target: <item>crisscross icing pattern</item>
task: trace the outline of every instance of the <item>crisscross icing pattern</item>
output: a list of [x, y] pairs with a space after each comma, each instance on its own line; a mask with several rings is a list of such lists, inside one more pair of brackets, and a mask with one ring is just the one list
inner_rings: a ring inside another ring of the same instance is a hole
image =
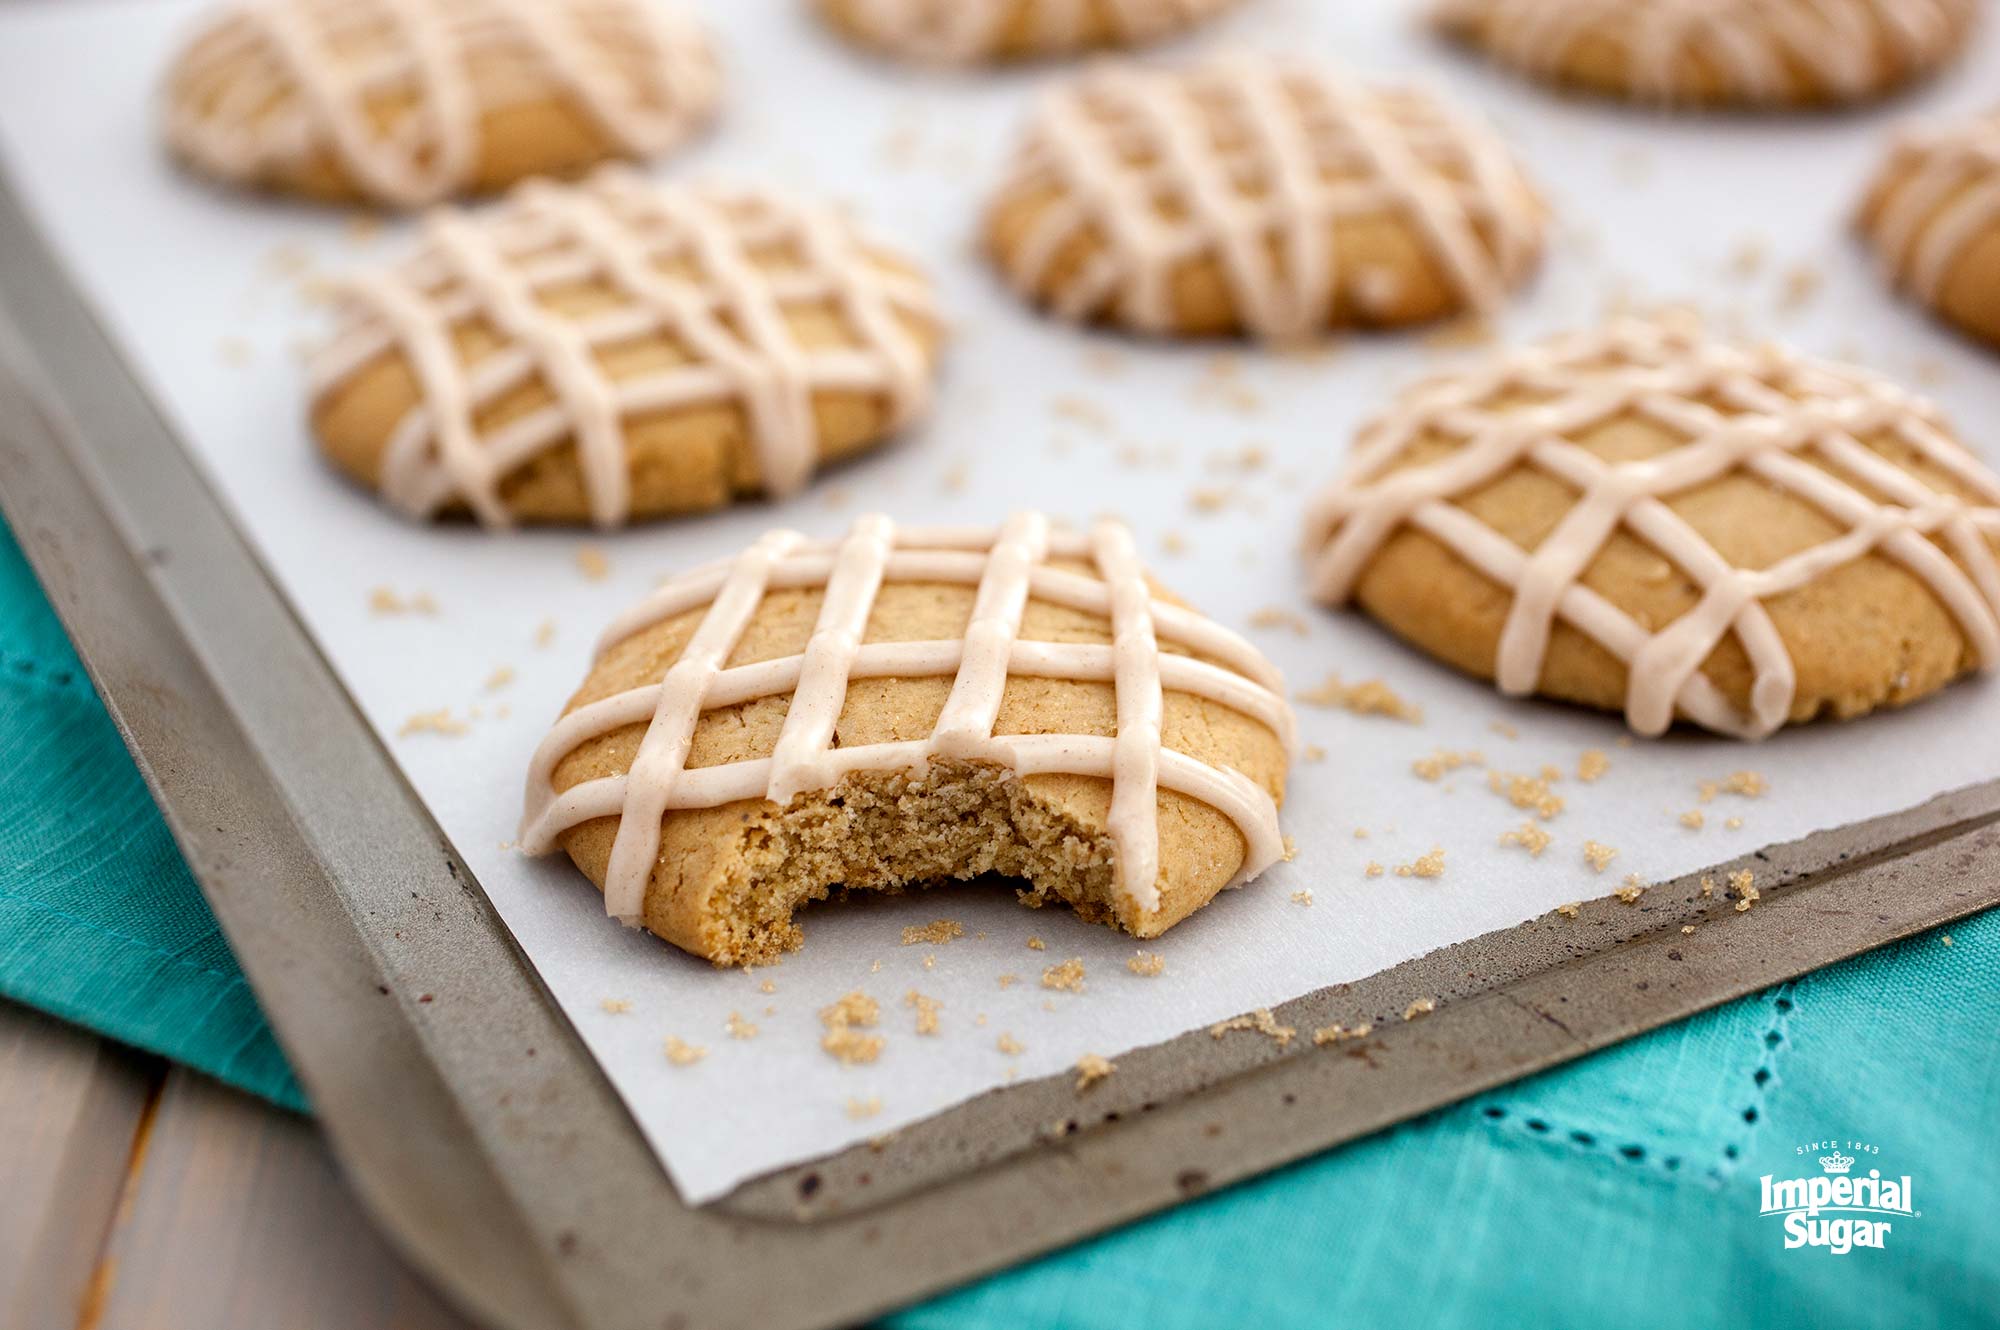
[[1080, 48], [1092, 34], [1098, 12], [1109, 19], [1114, 39], [1132, 44], [1151, 41], [1185, 29], [1234, 6], [1240, 0], [857, 0], [842, 6], [850, 22], [876, 45], [910, 58], [933, 63], [964, 63], [990, 56], [999, 47], [1025, 3], [1031, 12], [1030, 31], [1034, 50], [1059, 53]]
[[[1600, 644], [1628, 669], [1627, 719], [1641, 734], [1661, 734], [1678, 714], [1716, 731], [1741, 737], [1766, 736], [1786, 721], [1796, 688], [1796, 669], [1763, 603], [1872, 553], [1892, 560], [1924, 583], [1953, 616], [1986, 669], [2000, 664], [2000, 568], [1989, 542], [2000, 537], [2000, 480], [1949, 437], [1928, 404], [1862, 371], [1810, 361], [1773, 346], [1750, 351], [1708, 341], [1679, 320], [1623, 320], [1600, 332], [1566, 337], [1500, 357], [1487, 369], [1426, 384], [1363, 432], [1350, 468], [1310, 506], [1306, 535], [1312, 592], [1326, 604], [1344, 603], [1384, 541], [1406, 524], [1426, 533], [1514, 595], [1497, 653], [1496, 682], [1510, 695], [1536, 691], [1554, 622], [1561, 620]], [[1740, 470], [1799, 498], [1845, 529], [1837, 537], [1759, 569], [1737, 568], [1663, 500]], [[1580, 581], [1607, 541], [1622, 528], [1679, 568], [1701, 593], [1697, 605], [1655, 633]], [[1519, 467], [1539, 468], [1578, 493], [1573, 508], [1535, 550], [1525, 550], [1455, 503]], [[1572, 440], [1626, 415], [1648, 420], [1686, 441], [1645, 460], [1608, 463]], [[1755, 670], [1747, 714], [1700, 672], [1711, 651], [1733, 631]], [[1862, 442], [1883, 436], [1901, 443], [1979, 496], [1973, 503], [1939, 490]], [[1440, 460], [1400, 467], [1408, 448], [1438, 436], [1460, 445]], [[1845, 481], [1853, 476], [1884, 502]]]
[[[1279, 674], [1248, 642], [1201, 616], [1153, 597], [1127, 528], [1102, 520], [1086, 536], [1057, 531], [1043, 515], [1023, 512], [998, 528], [898, 528], [883, 516], [864, 517], [838, 543], [815, 543], [791, 531], [772, 531], [739, 557], [674, 579], [610, 626], [599, 652], [678, 615], [707, 608], [686, 647], [661, 681], [578, 707], [559, 721], [532, 758], [521, 842], [529, 853], [550, 852], [564, 832], [594, 818], [620, 817], [605, 890], [607, 913], [632, 924], [640, 919], [666, 812], [763, 798], [784, 806], [803, 792], [830, 789], [852, 773], [921, 770], [933, 759], [998, 765], [1022, 777], [1059, 772], [1111, 781], [1110, 823], [1118, 891], [1143, 913], [1159, 908], [1157, 800], [1162, 789], [1196, 798], [1227, 815], [1245, 838], [1246, 856], [1232, 886], [1257, 875], [1283, 855], [1275, 803], [1264, 788], [1237, 771], [1209, 765], [1163, 745], [1162, 722], [1166, 690], [1212, 700], [1263, 723], [1292, 750], [1296, 731]], [[929, 738], [834, 748], [834, 732], [851, 679], [951, 677], [949, 696]], [[1115, 737], [1066, 734], [997, 735], [993, 732], [1009, 676], [1112, 683], [1116, 696]], [[879, 589], [889, 582], [975, 586], [972, 614], [960, 640], [867, 643], [863, 635]], [[771, 757], [691, 769], [686, 764], [696, 726], [704, 712], [789, 693], [789, 708]], [[819, 617], [802, 654], [732, 667], [727, 662], [769, 591], [794, 588], [824, 589]], [[628, 772], [554, 790], [554, 770], [578, 746], [639, 722], [648, 729]], [[1030, 598], [1104, 617], [1112, 625], [1110, 645], [1032, 641], [1019, 636]], [[1050, 558], [1090, 562], [1096, 576], [1049, 565]], [[1164, 653], [1163, 640], [1195, 655]]]
[[1540, 211], [1509, 153], [1494, 135], [1420, 90], [1368, 89], [1314, 63], [1232, 54], [1177, 71], [1107, 64], [1049, 98], [1032, 124], [1000, 198], [1049, 193], [1057, 198], [1006, 265], [1022, 291], [1036, 293], [1085, 236], [1094, 242], [1091, 257], [1063, 275], [1049, 302], [1062, 317], [1082, 319], [1113, 310], [1122, 321], [1152, 333], [1173, 331], [1175, 277], [1191, 259], [1212, 255], [1223, 269], [1239, 319], [1250, 332], [1272, 340], [1297, 340], [1327, 326], [1343, 296], [1367, 314], [1397, 299], [1396, 274], [1384, 266], [1365, 266], [1340, 252], [1336, 222], [1383, 214], [1404, 219], [1467, 308], [1492, 311], [1532, 265], [1539, 250]]
[[[501, 211], [478, 217], [441, 209], [425, 219], [425, 245], [410, 262], [344, 285], [342, 329], [311, 364], [315, 394], [332, 392], [387, 352], [401, 352], [421, 387], [420, 400], [394, 428], [382, 463], [382, 491], [399, 509], [424, 517], [457, 500], [490, 526], [510, 523], [501, 482], [542, 451], [575, 442], [594, 522], [609, 528], [631, 513], [624, 422], [635, 416], [721, 403], [741, 407], [764, 490], [782, 497], [804, 486], [820, 454], [813, 394], [834, 391], [874, 394], [886, 404], [891, 430], [922, 412], [930, 394], [930, 353], [918, 331], [940, 326], [929, 283], [893, 265], [834, 210], [758, 192], [656, 186], [623, 168], [607, 166], [580, 187], [528, 182]], [[683, 358], [667, 367], [614, 378], [601, 353], [648, 339], [666, 340]], [[796, 335], [787, 311], [808, 306], [837, 310], [851, 343], [809, 347]], [[483, 429], [487, 408], [534, 380], [556, 400]], [[573, 317], [551, 308], [545, 295], [592, 284], [607, 287], [616, 299]], [[488, 325], [506, 344], [467, 365], [454, 338], [474, 322]]]
[[1434, 13], [1447, 29], [1474, 29], [1502, 62], [1543, 77], [1557, 75], [1579, 42], [1592, 39], [1619, 42], [1629, 63], [1627, 78], [1635, 96], [1666, 103], [1685, 99], [1689, 60], [1698, 58], [1715, 73], [1729, 95], [1751, 102], [1782, 101], [1792, 90], [1795, 70], [1802, 70], [1832, 95], [1863, 96], [1881, 85], [1892, 69], [1926, 66], [1943, 60], [1972, 17], [1972, 0], [1441, 0]]
[[[233, 0], [191, 42], [174, 70], [175, 93], [167, 108], [167, 138], [182, 154], [229, 179], [251, 179], [328, 152], [370, 197], [411, 208], [439, 201], [471, 184], [480, 146], [482, 116], [555, 89], [626, 155], [647, 156], [668, 150], [708, 120], [719, 94], [719, 74], [709, 42], [697, 23], [676, 5], [655, 0]], [[408, 101], [409, 111], [384, 118], [379, 107]]]
[[1871, 228], [1884, 260], [1902, 283], [1921, 298], [1934, 303], [1942, 298], [1945, 285], [1963, 254], [1980, 239], [2000, 232], [2000, 111], [1951, 127], [1908, 131], [1900, 138], [1884, 171], [1884, 180], [1901, 180], [1881, 201]]

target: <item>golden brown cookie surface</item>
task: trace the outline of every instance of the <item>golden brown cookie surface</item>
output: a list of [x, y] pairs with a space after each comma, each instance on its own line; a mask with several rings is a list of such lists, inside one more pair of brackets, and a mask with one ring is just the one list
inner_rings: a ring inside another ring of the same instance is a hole
[[873, 445], [926, 408], [941, 327], [927, 279], [830, 208], [764, 192], [662, 186], [609, 167], [575, 187], [530, 181], [501, 208], [474, 215], [443, 210], [427, 218], [424, 245], [404, 264], [349, 280], [337, 293], [337, 333], [313, 360], [315, 432], [334, 463], [412, 517], [468, 512], [492, 527], [519, 522], [592, 522], [600, 526], [718, 506], [743, 493], [796, 493], [820, 463]]
[[1315, 64], [1273, 57], [1229, 56], [1174, 70], [1109, 64], [1060, 89], [1043, 104], [987, 212], [987, 250], [1016, 290], [1064, 318], [1112, 324], [1151, 334], [1208, 335], [1241, 332], [1272, 340], [1299, 340], [1340, 325], [1387, 326], [1495, 309], [1535, 266], [1541, 247], [1544, 211], [1507, 150], [1488, 130], [1422, 92], [1364, 87]]
[[1893, 281], [1956, 325], [1990, 342], [2000, 343], [2000, 111], [1953, 125], [1912, 131], [1900, 137], [1869, 191], [1858, 221]]
[[1051, 57], [1109, 47], [1129, 47], [1163, 39], [1199, 25], [1239, 4], [1242, 0], [815, 0], [816, 8], [832, 26], [857, 42], [905, 59], [938, 65]]
[[1497, 356], [1483, 367], [1418, 387], [1363, 433], [1347, 472], [1311, 505], [1306, 538], [1312, 593], [1327, 604], [1352, 602], [1413, 644], [1518, 696], [1532, 693], [1624, 712], [1635, 731], [1657, 735], [1677, 718], [1749, 738], [1821, 715], [1848, 717], [1914, 700], [2000, 658], [2000, 478], [1962, 447], [1927, 403], [1866, 372], [1806, 360], [1778, 348], [1741, 349], [1710, 341], [1680, 320], [1634, 320]]
[[1746, 0], [1439, 0], [1433, 15], [1441, 30], [1487, 52], [1499, 62], [1549, 83], [1641, 102], [1690, 106], [1806, 106], [1866, 101], [1934, 71], [1953, 58], [1977, 16], [1973, 0]]
[[1294, 728], [1279, 676], [1250, 645], [1154, 589], [1122, 524], [1106, 521], [1078, 536], [1028, 512], [995, 529], [899, 529], [883, 517], [864, 518], [838, 543], [774, 531], [737, 559], [677, 578], [611, 627], [589, 677], [536, 755], [529, 779], [522, 845], [536, 853], [562, 848], [605, 893], [608, 912], [722, 965], [767, 960], [800, 941], [792, 911], [834, 889], [890, 890], [994, 872], [1027, 880], [1030, 901], [1063, 900], [1085, 916], [1153, 937], [1284, 854], [1277, 822]]
[[572, 175], [605, 159], [649, 157], [671, 150], [707, 123], [719, 94], [718, 70], [707, 37], [675, 0], [233, 0], [215, 13], [179, 54], [167, 74], [164, 101], [167, 143], [191, 167], [224, 181], [330, 201], [417, 207], [460, 194], [493, 191], [533, 175]]

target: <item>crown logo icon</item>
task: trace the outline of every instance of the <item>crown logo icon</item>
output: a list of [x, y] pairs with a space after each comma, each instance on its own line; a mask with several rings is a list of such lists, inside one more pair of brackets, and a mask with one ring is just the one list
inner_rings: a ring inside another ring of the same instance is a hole
[[1829, 1175], [1846, 1175], [1855, 1161], [1852, 1157], [1842, 1154], [1837, 1149], [1832, 1155], [1819, 1157], [1818, 1161], [1824, 1172]]

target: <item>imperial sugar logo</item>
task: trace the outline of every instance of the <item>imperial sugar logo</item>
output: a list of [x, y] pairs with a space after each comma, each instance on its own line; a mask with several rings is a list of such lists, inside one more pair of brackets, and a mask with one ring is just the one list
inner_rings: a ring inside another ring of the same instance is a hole
[[1760, 1179], [1762, 1216], [1782, 1219], [1785, 1249], [1815, 1248], [1845, 1256], [1858, 1248], [1884, 1249], [1897, 1232], [1897, 1223], [1918, 1218], [1910, 1175], [1886, 1177], [1878, 1166], [1857, 1173], [1857, 1158], [1872, 1163], [1880, 1147], [1859, 1141], [1824, 1141], [1798, 1146], [1795, 1152], [1802, 1160], [1816, 1160], [1819, 1173], [1782, 1179], [1769, 1173]]

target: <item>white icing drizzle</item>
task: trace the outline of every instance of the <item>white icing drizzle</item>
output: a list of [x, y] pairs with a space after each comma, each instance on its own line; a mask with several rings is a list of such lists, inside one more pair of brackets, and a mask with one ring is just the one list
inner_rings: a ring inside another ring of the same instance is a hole
[[[682, 8], [657, 0], [229, 0], [187, 46], [172, 71], [166, 109], [166, 138], [182, 155], [225, 179], [250, 181], [307, 164], [317, 153], [328, 153], [366, 195], [394, 206], [415, 207], [437, 202], [473, 183], [483, 116], [526, 100], [560, 94], [626, 156], [652, 156], [681, 143], [710, 118], [719, 94], [719, 73], [705, 33]], [[412, 109], [382, 122], [378, 106], [405, 98]], [[475, 76], [484, 62], [508, 72]]]
[[1421, 90], [1368, 89], [1311, 62], [1231, 54], [1176, 71], [1106, 64], [1051, 96], [1032, 123], [999, 198], [1048, 193], [1058, 198], [1016, 252], [1001, 257], [1015, 285], [1030, 296], [1041, 290], [1056, 262], [1087, 235], [1097, 250], [1048, 296], [1056, 313], [1075, 320], [1108, 314], [1145, 332], [1172, 332], [1174, 276], [1192, 259], [1209, 254], [1220, 262], [1241, 324], [1267, 340], [1297, 340], [1324, 328], [1342, 302], [1367, 314], [1396, 297], [1394, 272], [1348, 258], [1336, 245], [1336, 222], [1382, 214], [1403, 218], [1467, 308], [1489, 314], [1528, 271], [1540, 253], [1540, 207], [1504, 145], [1490, 132]]
[[1631, 92], [1641, 99], [1669, 103], [1688, 100], [1686, 61], [1701, 58], [1734, 98], [1751, 103], [1783, 101], [1792, 91], [1793, 71], [1802, 70], [1828, 94], [1857, 98], [1873, 92], [1894, 70], [1922, 68], [1942, 61], [1974, 15], [1972, 0], [1439, 0], [1434, 13], [1443, 27], [1477, 32], [1481, 43], [1504, 63], [1542, 77], [1557, 76], [1580, 40], [1615, 41], [1626, 54]]
[[[1406, 524], [1425, 532], [1514, 596], [1497, 653], [1496, 682], [1506, 694], [1528, 695], [1537, 689], [1553, 624], [1563, 620], [1627, 665], [1627, 721], [1639, 734], [1658, 735], [1679, 715], [1717, 732], [1750, 739], [1770, 734], [1789, 716], [1796, 683], [1794, 664], [1763, 603], [1874, 552], [1923, 581], [1954, 618], [1985, 669], [2000, 665], [2000, 566], [1988, 541], [2000, 537], [2000, 480], [1950, 437], [1928, 403], [1862, 371], [1807, 360], [1778, 348], [1740, 349], [1708, 341], [1678, 320], [1622, 320], [1599, 332], [1564, 337], [1497, 357], [1485, 370], [1424, 384], [1364, 430], [1349, 468], [1309, 508], [1306, 535], [1311, 591], [1324, 604], [1344, 603], [1386, 539]], [[1739, 470], [1800, 498], [1844, 529], [1840, 535], [1760, 569], [1737, 568], [1662, 500]], [[1701, 590], [1698, 604], [1655, 633], [1578, 580], [1621, 527], [1660, 554]], [[1454, 502], [1524, 465], [1552, 475], [1577, 492], [1575, 505], [1534, 551], [1524, 550]], [[1570, 440], [1624, 415], [1644, 419], [1687, 441], [1645, 460], [1608, 463]], [[1733, 631], [1755, 672], [1746, 714], [1700, 672], [1712, 650]], [[1975, 504], [1938, 490], [1861, 442], [1889, 436], [1982, 496]], [[1397, 469], [1413, 444], [1440, 437], [1459, 446], [1437, 460]], [[1887, 498], [1879, 502], [1843, 476]]]
[[[994, 55], [1024, 4], [1032, 11], [1031, 27], [1034, 50], [1047, 54], [1080, 50], [1090, 38], [1099, 15], [1108, 20], [1113, 42], [1133, 45], [1155, 40], [1198, 24], [1235, 5], [1240, 0], [846, 0], [840, 6], [848, 20], [873, 44], [913, 60], [939, 64], [961, 64]], [[833, 7], [837, 0], [819, 0], [824, 7]]]
[[[666, 813], [762, 798], [783, 806], [805, 792], [830, 789], [854, 772], [921, 771], [933, 759], [993, 764], [1022, 776], [1057, 773], [1109, 779], [1117, 890], [1143, 914], [1159, 909], [1157, 804], [1162, 789], [1193, 797], [1228, 815], [1245, 840], [1245, 858], [1230, 886], [1252, 879], [1284, 854], [1274, 800], [1262, 787], [1234, 769], [1214, 767], [1163, 745], [1164, 691], [1188, 694], [1229, 707], [1265, 725], [1292, 751], [1297, 733], [1279, 674], [1247, 641], [1194, 612], [1153, 598], [1128, 529], [1113, 520], [1098, 521], [1086, 537], [1058, 531], [1039, 513], [1021, 513], [998, 528], [897, 528], [884, 516], [865, 516], [838, 543], [814, 543], [789, 530], [770, 532], [741, 556], [673, 579], [615, 622], [599, 643], [598, 654], [651, 627], [706, 606], [700, 625], [662, 680], [578, 707], [560, 719], [532, 757], [520, 843], [531, 854], [551, 852], [565, 832], [598, 817], [620, 818], [605, 888], [606, 912], [632, 925], [640, 920]], [[948, 699], [928, 739], [833, 748], [831, 744], [851, 679], [951, 677]], [[993, 731], [1009, 676], [1112, 683], [1116, 694], [1116, 737], [1063, 734], [995, 735]], [[888, 581], [976, 586], [973, 611], [960, 640], [864, 643], [864, 632], [878, 592]], [[685, 765], [696, 725], [707, 711], [790, 694], [788, 713], [770, 757], [691, 769]], [[823, 587], [820, 614], [802, 654], [731, 667], [727, 662], [769, 591]], [[557, 765], [582, 745], [639, 722], [648, 727], [628, 774], [588, 780], [558, 793], [552, 782]], [[1020, 625], [1031, 598], [1109, 619], [1111, 645], [1024, 641]], [[1049, 566], [1051, 558], [1090, 561], [1097, 576]], [[1163, 640], [1194, 654], [1163, 653]]]
[[[782, 497], [803, 487], [820, 455], [814, 393], [853, 392], [879, 396], [895, 429], [924, 411], [930, 394], [930, 356], [917, 330], [942, 327], [928, 283], [886, 264], [882, 251], [833, 210], [760, 192], [655, 185], [622, 167], [605, 167], [580, 186], [527, 182], [499, 210], [472, 216], [442, 208], [425, 219], [425, 244], [412, 260], [340, 288], [341, 328], [309, 366], [316, 397], [334, 391], [386, 354], [401, 353], [421, 388], [420, 400], [394, 428], [383, 457], [381, 489], [398, 509], [423, 518], [457, 499], [490, 527], [510, 524], [500, 482], [536, 455], [574, 440], [595, 524], [610, 528], [628, 519], [630, 502], [624, 426], [633, 417], [721, 403], [740, 406], [764, 490]], [[651, 338], [676, 346], [686, 360], [619, 379], [604, 369], [599, 352]], [[806, 346], [792, 332], [785, 311], [807, 305], [834, 308], [858, 345]], [[547, 307], [546, 293], [589, 283], [607, 285], [618, 297], [614, 305], [571, 318]], [[556, 400], [490, 429], [481, 420], [488, 407], [535, 380]], [[455, 333], [479, 322], [502, 337], [504, 345], [467, 366], [455, 346]]]
[[1879, 195], [1870, 228], [1883, 260], [1898, 282], [1926, 301], [1937, 304], [1960, 258], [1981, 238], [2000, 233], [2000, 111], [1949, 127], [1908, 131], [1899, 138], [1876, 186]]

